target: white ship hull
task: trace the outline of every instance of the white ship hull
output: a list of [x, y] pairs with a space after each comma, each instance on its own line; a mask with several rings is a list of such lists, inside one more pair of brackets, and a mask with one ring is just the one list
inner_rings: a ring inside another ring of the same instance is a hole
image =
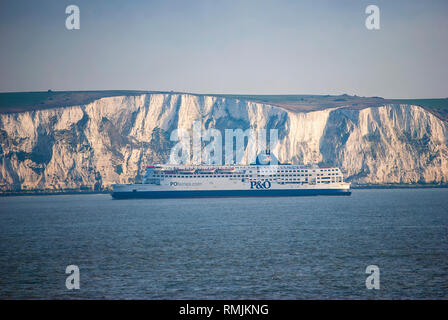
[[257, 182], [225, 181], [230, 178], [217, 179], [214, 181], [201, 182], [195, 181], [170, 181], [164, 185], [136, 184], [122, 184], [114, 185], [112, 195], [115, 199], [136, 198], [190, 198], [213, 197], [268, 197], [291, 196], [337, 195], [345, 195], [347, 196], [351, 194], [349, 183], [339, 183], [320, 185], [301, 185], [285, 183], [284, 184], [263, 181]]

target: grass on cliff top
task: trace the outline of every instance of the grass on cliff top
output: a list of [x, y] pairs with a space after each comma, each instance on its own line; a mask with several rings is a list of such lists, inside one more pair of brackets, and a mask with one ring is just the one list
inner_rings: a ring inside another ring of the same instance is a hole
[[343, 106], [354, 108], [360, 108], [383, 105], [383, 104], [387, 103], [386, 100], [380, 97], [367, 97], [351, 96], [346, 94], [338, 95], [218, 95], [215, 96], [245, 100], [274, 105], [293, 111], [312, 111]]
[[311, 103], [324, 102], [334, 102], [339, 105], [348, 104], [364, 103], [373, 102], [378, 103], [409, 104], [441, 110], [448, 109], [448, 98], [424, 99], [386, 99], [379, 97], [361, 97], [344, 94], [336, 96], [337, 95], [242, 95], [220, 94], [213, 94], [211, 95], [244, 100], [249, 100], [267, 103], [280, 104], [301, 103], [306, 102]]
[[362, 97], [343, 94], [338, 96], [332, 95], [218, 95], [217, 96], [246, 100], [263, 103], [276, 105], [292, 111], [308, 111], [319, 110], [327, 108], [343, 106], [356, 109], [361, 109], [367, 107], [373, 107], [388, 104], [404, 104], [417, 105], [426, 108], [434, 113], [444, 120], [448, 120], [448, 98], [428, 99], [386, 99], [379, 97]]
[[[446, 121], [448, 121], [448, 98], [440, 99], [384, 99], [380, 97], [361, 97], [344, 94], [336, 96], [337, 95], [246, 95], [224, 94], [196, 94], [200, 96], [214, 96], [244, 100], [267, 104], [275, 105], [291, 111], [295, 111], [306, 112], [342, 106], [350, 108], [359, 109], [378, 106], [390, 103], [395, 103], [419, 105], [429, 110]], [[169, 92], [153, 91], [121, 90], [87, 91], [49, 91], [42, 92], [22, 92], [0, 93], [0, 113], [11, 113], [51, 108], [86, 104], [100, 98], [118, 96], [129, 96], [147, 93], [167, 93]]]
[[420, 106], [426, 109], [444, 121], [448, 122], [448, 98], [440, 99], [395, 99], [389, 100], [393, 103], [407, 104]]
[[436, 110], [447, 110], [448, 108], [448, 98], [441, 98], [439, 99], [393, 99], [389, 100], [394, 102], [393, 103], [416, 105], [429, 108]]
[[27, 111], [51, 108], [86, 104], [98, 99], [106, 97], [134, 95], [145, 93], [144, 91], [116, 90], [109, 90], [105, 91], [55, 91], [33, 92], [16, 92], [0, 93], [0, 113], [10, 113]]

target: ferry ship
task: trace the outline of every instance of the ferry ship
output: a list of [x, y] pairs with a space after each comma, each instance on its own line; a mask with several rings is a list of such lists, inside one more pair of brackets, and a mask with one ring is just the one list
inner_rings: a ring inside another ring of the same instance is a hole
[[256, 163], [249, 165], [201, 165], [191, 166], [179, 165], [152, 165], [147, 167], [146, 172], [141, 184], [113, 184], [112, 198], [117, 199], [142, 198], [192, 198], [215, 197], [268, 197], [291, 196], [342, 195], [347, 196], [351, 194], [350, 183], [344, 182], [342, 173], [338, 167], [303, 166], [288, 164], [280, 164], [273, 154], [267, 152], [256, 157]]

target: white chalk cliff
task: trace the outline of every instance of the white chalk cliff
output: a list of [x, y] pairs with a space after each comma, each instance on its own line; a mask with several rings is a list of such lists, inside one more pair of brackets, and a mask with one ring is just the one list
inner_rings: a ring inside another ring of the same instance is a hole
[[448, 124], [419, 106], [405, 105], [387, 105], [356, 110], [344, 107], [304, 113], [287, 111], [279, 107], [229, 98], [183, 94], [141, 94], [143, 95], [102, 98], [85, 105], [7, 114], [0, 114], [0, 190], [37, 189], [104, 189], [115, 183], [130, 183], [143, 174], [144, 167], [151, 163], [163, 163], [167, 161], [173, 143], [169, 139], [170, 133], [177, 128], [191, 129], [194, 120], [200, 120], [205, 128], [230, 129], [266, 128], [279, 130], [279, 142], [273, 151], [282, 162], [310, 164], [315, 163], [340, 166], [349, 181], [360, 184], [410, 183], [443, 184], [448, 183]]

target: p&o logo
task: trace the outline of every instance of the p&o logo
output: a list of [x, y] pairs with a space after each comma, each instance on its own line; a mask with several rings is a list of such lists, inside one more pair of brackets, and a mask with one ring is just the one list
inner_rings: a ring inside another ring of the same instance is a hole
[[270, 189], [271, 185], [271, 182], [266, 180], [267, 181], [251, 181], [250, 184], [250, 188], [253, 189]]

